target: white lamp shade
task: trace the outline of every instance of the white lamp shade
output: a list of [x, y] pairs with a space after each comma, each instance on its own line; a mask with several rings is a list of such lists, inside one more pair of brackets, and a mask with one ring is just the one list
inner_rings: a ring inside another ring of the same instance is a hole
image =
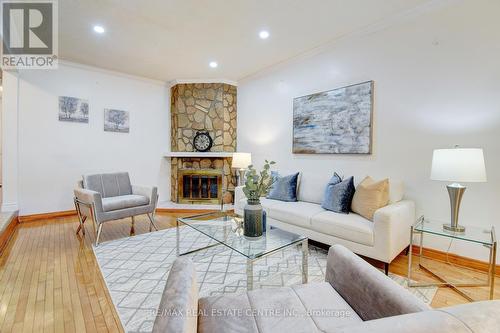
[[242, 169], [246, 169], [248, 166], [252, 164], [251, 155], [250, 153], [234, 153], [232, 159], [232, 168]]
[[452, 149], [438, 149], [434, 150], [433, 154], [431, 176], [431, 180], [459, 182], [486, 182], [487, 179], [486, 174], [483, 151], [482, 149], [472, 148], [454, 148]]

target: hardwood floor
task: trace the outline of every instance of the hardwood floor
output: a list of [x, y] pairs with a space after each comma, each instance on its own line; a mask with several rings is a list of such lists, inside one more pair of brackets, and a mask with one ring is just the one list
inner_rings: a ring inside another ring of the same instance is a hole
[[[0, 332], [122, 332], [123, 330], [99, 270], [91, 246], [95, 235], [91, 224], [86, 224], [86, 237], [74, 235], [78, 226], [77, 217], [64, 217], [20, 224], [0, 257]], [[116, 221], [105, 224], [100, 240], [105, 241], [124, 237], [130, 234], [130, 222]], [[440, 288], [431, 306], [440, 307], [468, 302], [449, 288]], [[465, 277], [476, 279], [484, 277], [483, 273], [473, 271], [460, 273], [440, 262], [433, 263], [445, 275], [459, 280]], [[174, 226], [176, 217], [191, 213], [162, 213], [157, 215], [157, 226], [162, 229]], [[391, 264], [390, 271], [406, 277], [407, 257], [402, 254]], [[145, 217], [136, 217], [135, 234], [149, 232], [149, 226]], [[488, 293], [486, 288], [469, 288], [474, 297], [486, 299]], [[432, 276], [416, 268], [415, 279], [421, 281], [432, 281]], [[500, 291], [497, 287], [496, 298], [500, 298]], [[500, 286], [497, 279], [496, 287]]]
[[[90, 224], [86, 225], [86, 234], [84, 238], [75, 234], [78, 224], [76, 217], [67, 217], [19, 224], [11, 240], [0, 257], [0, 332], [123, 332], [122, 328], [98, 268], [91, 246], [95, 235]], [[114, 239], [129, 235], [131, 224], [123, 221], [114, 221], [104, 227], [101, 237], [102, 241]], [[166, 228], [174, 225], [177, 214], [156, 216], [158, 228]], [[136, 217], [135, 234], [149, 232], [149, 226], [145, 217]]]

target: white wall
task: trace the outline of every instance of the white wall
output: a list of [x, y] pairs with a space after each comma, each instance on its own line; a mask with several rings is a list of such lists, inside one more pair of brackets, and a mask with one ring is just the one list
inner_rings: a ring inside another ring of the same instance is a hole
[[[2, 97], [0, 93], [0, 185], [2, 182], [2, 141], [1, 128], [2, 110]], [[1, 203], [1, 199], [0, 200]], [[1, 198], [1, 195], [0, 197]]]
[[18, 210], [18, 88], [19, 82], [17, 73], [4, 71], [2, 81], [3, 88], [2, 103], [2, 169], [2, 211], [14, 211]]
[[[464, 224], [487, 226], [494, 224], [500, 231], [498, 208], [500, 201], [500, 60], [500, 1], [453, 1], [449, 7], [440, 8], [416, 17], [408, 17], [397, 25], [377, 32], [352, 37], [309, 57], [291, 61], [238, 83], [238, 150], [252, 152], [254, 161], [260, 165], [265, 158], [276, 160], [278, 168], [304, 171], [304, 176], [322, 173], [331, 175], [335, 170], [345, 175], [403, 178], [407, 187], [407, 196], [416, 201], [419, 214], [446, 221], [449, 217], [449, 202], [444, 183], [429, 180], [432, 150], [441, 147], [452, 147], [455, 143], [465, 147], [480, 147], [484, 149], [488, 178], [488, 183], [469, 184], [462, 205], [461, 220]], [[374, 131], [374, 150], [372, 156], [325, 155], [292, 155], [292, 98], [369, 80], [375, 80]], [[485, 249], [460, 245], [456, 241], [451, 250], [464, 255], [487, 259]], [[429, 246], [446, 249], [448, 242], [430, 242]]]
[[[22, 71], [19, 75], [19, 134], [18, 203], [21, 215], [74, 209], [72, 191], [78, 179], [85, 173], [116, 171], [129, 171], [133, 184], [158, 185], [161, 200], [169, 200], [170, 173], [168, 161], [161, 156], [169, 147], [170, 120], [169, 113], [169, 88], [160, 82], [129, 77], [119, 74], [71, 64], [61, 64], [58, 70]], [[89, 124], [62, 122], [58, 121], [58, 96], [70, 96], [88, 99], [90, 107]], [[130, 111], [130, 133], [103, 132], [104, 108], [112, 108]], [[8, 159], [9, 164], [14, 162]]]

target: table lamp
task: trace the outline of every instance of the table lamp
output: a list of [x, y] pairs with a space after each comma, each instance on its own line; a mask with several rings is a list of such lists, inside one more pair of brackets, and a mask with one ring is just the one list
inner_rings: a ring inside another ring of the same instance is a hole
[[238, 185], [243, 187], [244, 183], [244, 175], [245, 171], [248, 167], [248, 166], [252, 164], [251, 158], [251, 154], [249, 153], [244, 153], [241, 152], [237, 153], [233, 153], [232, 162], [232, 168], [238, 169], [239, 174], [238, 181]]
[[456, 147], [451, 149], [434, 149], [432, 162], [431, 179], [439, 181], [450, 181], [454, 183], [447, 185], [451, 208], [451, 220], [450, 224], [444, 224], [443, 227], [446, 231], [465, 233], [465, 227], [458, 224], [458, 220], [460, 204], [466, 188], [458, 182], [486, 182], [486, 174], [483, 151], [482, 149], [474, 148], [460, 148]]

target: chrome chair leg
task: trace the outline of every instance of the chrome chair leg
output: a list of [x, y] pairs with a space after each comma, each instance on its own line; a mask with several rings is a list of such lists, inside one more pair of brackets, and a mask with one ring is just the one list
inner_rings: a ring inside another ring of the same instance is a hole
[[77, 199], [75, 197], [74, 199], [74, 203], [77, 214], [79, 221], [79, 226], [77, 229], [76, 233], [77, 235], [80, 231], [81, 230], [83, 235], [85, 235], [84, 221], [85, 222], [87, 218], [87, 216], [84, 216], [81, 214], [80, 205]]
[[85, 222], [87, 217], [86, 216], [80, 217], [79, 215], [79, 225], [76, 231], [76, 234], [78, 234], [81, 229], [83, 235], [85, 235], [85, 233], [84, 222]]
[[96, 237], [95, 246], [97, 247], [99, 243], [99, 240], [101, 233], [103, 225], [102, 222], [98, 227], [97, 235]]
[[149, 230], [151, 233], [152, 229], [152, 225], [154, 227], [157, 232], [158, 230], [158, 229], [154, 222], [154, 214], [151, 214], [151, 216], [148, 212], [146, 215], [147, 215], [150, 221], [150, 226]]

